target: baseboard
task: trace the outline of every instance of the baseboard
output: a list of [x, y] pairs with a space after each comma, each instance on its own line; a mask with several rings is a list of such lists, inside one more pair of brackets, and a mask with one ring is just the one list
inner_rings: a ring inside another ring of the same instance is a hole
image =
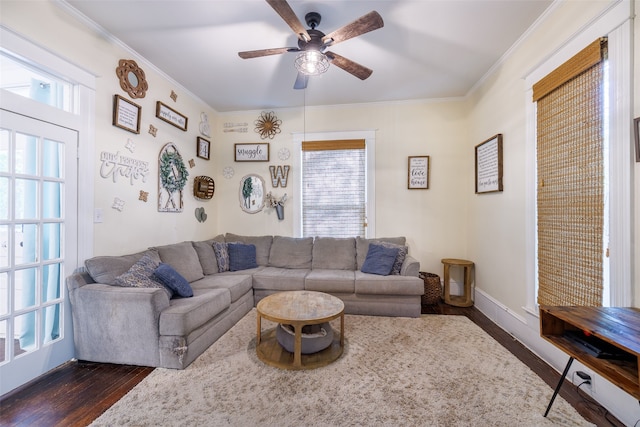
[[[474, 294], [474, 306], [496, 324], [511, 335], [558, 372], [562, 372], [568, 360], [568, 355], [540, 337], [539, 330], [539, 320], [536, 314], [527, 312], [523, 315], [516, 313], [480, 289], [476, 288]], [[581, 380], [575, 375], [575, 371], [581, 370], [590, 374], [593, 380], [593, 385], [591, 397], [626, 425], [634, 425], [640, 418], [640, 402], [632, 396], [583, 365], [575, 360], [567, 376], [568, 380], [578, 384]], [[550, 390], [550, 399], [552, 391]]]

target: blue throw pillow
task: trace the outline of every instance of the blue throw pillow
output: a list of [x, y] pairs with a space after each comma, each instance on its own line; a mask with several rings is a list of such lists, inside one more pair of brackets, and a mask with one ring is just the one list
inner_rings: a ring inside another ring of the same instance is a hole
[[212, 244], [216, 258], [219, 273], [229, 271], [229, 256], [227, 247], [227, 243], [223, 242], [214, 241]]
[[232, 243], [228, 243], [227, 248], [229, 256], [229, 271], [235, 271], [244, 270], [258, 267], [256, 259], [256, 247], [254, 244]]
[[165, 263], [161, 263], [154, 271], [154, 278], [165, 286], [173, 291], [181, 297], [193, 297], [193, 291], [188, 281], [174, 269], [171, 265]]
[[399, 250], [398, 248], [390, 248], [374, 244], [370, 244], [366, 258], [362, 266], [361, 271], [364, 273], [376, 274], [385, 276], [390, 275]]

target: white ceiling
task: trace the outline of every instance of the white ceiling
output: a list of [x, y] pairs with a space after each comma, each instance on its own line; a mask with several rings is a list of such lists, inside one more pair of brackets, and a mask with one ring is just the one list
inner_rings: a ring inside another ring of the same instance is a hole
[[264, 0], [67, 0], [68, 4], [117, 38], [219, 112], [293, 107], [305, 105], [328, 105], [418, 99], [457, 97], [466, 95], [473, 87], [551, 4], [553, 0], [426, 0], [308, 1], [288, 0], [291, 7], [305, 27], [304, 14], [313, 11], [320, 13], [323, 19], [317, 29], [327, 34], [375, 9], [384, 19], [384, 27], [333, 46], [330, 50], [374, 70], [372, 76], [363, 81], [334, 66], [321, 76], [311, 77], [306, 90], [293, 90], [296, 72], [293, 64], [295, 53], [249, 59], [239, 59], [238, 51], [297, 46], [297, 38], [291, 29]]

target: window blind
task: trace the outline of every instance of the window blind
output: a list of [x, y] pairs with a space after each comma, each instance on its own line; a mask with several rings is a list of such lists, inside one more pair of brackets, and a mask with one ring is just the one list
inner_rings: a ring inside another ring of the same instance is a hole
[[365, 237], [366, 197], [366, 156], [364, 140], [341, 140], [339, 141], [303, 141], [302, 146], [302, 234], [306, 237], [320, 236], [327, 237], [349, 237], [358, 236]]
[[538, 303], [542, 305], [568, 306], [573, 305], [602, 306], [603, 272], [604, 174], [604, 129], [603, 72], [606, 53], [606, 40], [597, 40], [533, 86], [534, 100], [537, 104], [537, 180]]

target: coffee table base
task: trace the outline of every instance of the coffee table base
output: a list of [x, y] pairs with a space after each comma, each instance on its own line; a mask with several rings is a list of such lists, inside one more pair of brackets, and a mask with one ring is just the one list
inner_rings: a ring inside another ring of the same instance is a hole
[[343, 345], [341, 345], [340, 333], [334, 330], [334, 338], [330, 346], [320, 352], [301, 355], [301, 363], [298, 367], [294, 363], [294, 353], [290, 353], [280, 345], [276, 338], [276, 327], [263, 332], [259, 344], [257, 345], [256, 352], [259, 359], [268, 365], [283, 369], [292, 370], [305, 370], [318, 368], [329, 364], [340, 358], [343, 352]]

